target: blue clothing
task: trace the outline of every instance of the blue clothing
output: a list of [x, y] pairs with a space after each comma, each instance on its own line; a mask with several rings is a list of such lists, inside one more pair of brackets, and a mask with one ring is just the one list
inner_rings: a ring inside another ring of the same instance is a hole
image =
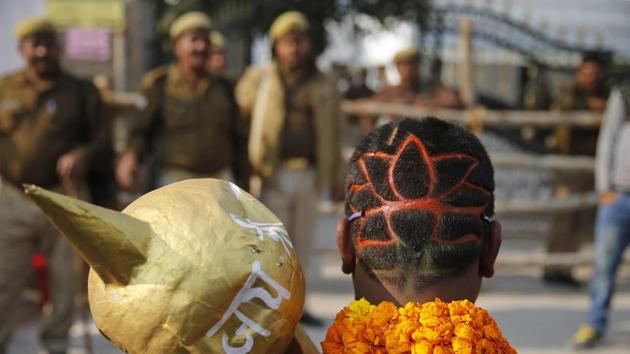
[[587, 322], [597, 330], [603, 333], [606, 329], [611, 299], [614, 289], [615, 277], [623, 257], [624, 251], [630, 243], [630, 192], [620, 192], [615, 202], [609, 205], [600, 205], [597, 214], [595, 233], [595, 259], [594, 272], [590, 288], [591, 306], [587, 314]]

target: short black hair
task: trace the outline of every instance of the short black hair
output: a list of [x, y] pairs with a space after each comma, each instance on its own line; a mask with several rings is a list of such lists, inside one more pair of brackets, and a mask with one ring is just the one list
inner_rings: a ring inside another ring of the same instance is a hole
[[596, 64], [603, 68], [609, 67], [612, 62], [613, 56], [612, 52], [603, 50], [593, 50], [591, 51], [586, 51], [582, 53], [582, 64], [587, 62], [591, 62]]
[[493, 167], [485, 149], [476, 136], [464, 128], [431, 117], [420, 119], [406, 119], [381, 126], [369, 134], [357, 147], [350, 161], [346, 181], [346, 214], [360, 216], [350, 222], [350, 232], [354, 248], [361, 263], [371, 270], [391, 270], [405, 278], [405, 272], [411, 270], [427, 279], [440, 278], [453, 275], [462, 270], [479, 257], [485, 227], [483, 222], [494, 215], [494, 188]]

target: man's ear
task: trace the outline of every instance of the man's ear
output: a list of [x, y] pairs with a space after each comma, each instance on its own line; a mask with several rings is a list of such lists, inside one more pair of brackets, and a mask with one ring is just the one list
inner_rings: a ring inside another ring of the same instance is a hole
[[337, 223], [336, 238], [337, 247], [342, 261], [342, 271], [346, 274], [350, 274], [354, 272], [356, 262], [356, 258], [354, 249], [352, 243], [350, 233], [350, 228], [348, 220], [343, 216]]
[[[170, 49], [172, 53], [176, 58], [177, 56], [177, 47], [179, 38], [173, 38], [175, 39], [170, 39]], [[180, 36], [181, 38], [181, 35]]]
[[500, 222], [496, 221], [492, 221], [490, 224], [490, 233], [487, 242], [482, 247], [479, 264], [480, 270], [480, 275], [484, 277], [492, 277], [494, 274], [494, 265], [497, 258], [502, 241], [502, 230]]
[[19, 54], [23, 57], [25, 57], [25, 39], [20, 39], [18, 42], [17, 49]]

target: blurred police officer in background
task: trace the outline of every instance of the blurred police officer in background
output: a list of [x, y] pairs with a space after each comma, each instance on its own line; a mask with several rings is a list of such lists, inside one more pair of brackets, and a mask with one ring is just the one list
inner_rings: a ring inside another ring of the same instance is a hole
[[444, 108], [462, 108], [462, 102], [458, 92], [447, 88], [439, 82], [433, 84], [422, 81], [420, 73], [421, 55], [419, 50], [414, 47], [410, 47], [397, 52], [394, 56], [393, 60], [400, 78], [400, 82], [398, 85], [385, 87], [374, 96], [374, 98], [382, 101]]
[[[588, 110], [602, 113], [605, 108], [610, 89], [605, 80], [605, 72], [606, 64], [610, 59], [606, 53], [592, 52], [585, 55], [576, 73], [574, 82], [563, 88], [561, 93], [554, 102], [554, 107], [563, 110]], [[595, 216], [595, 211], [591, 209], [570, 212], [558, 213], [555, 218], [547, 245], [547, 251], [551, 253], [570, 253], [577, 252], [581, 246], [582, 242], [591, 238]], [[559, 153], [571, 155], [594, 156], [596, 151], [599, 128], [559, 126], [555, 129], [553, 139]], [[587, 175], [581, 178], [575, 178], [572, 173], [557, 171], [554, 176], [565, 189], [564, 193], [586, 192], [594, 190], [594, 180], [592, 175]], [[545, 268], [543, 278], [546, 282], [573, 287], [581, 285], [573, 276], [571, 267], [565, 266], [550, 266]]]
[[211, 177], [232, 180], [247, 188], [246, 132], [239, 119], [239, 112], [228, 82], [207, 72], [206, 65], [211, 50], [210, 39], [211, 26], [210, 19], [202, 12], [189, 12], [178, 17], [171, 26], [169, 32], [177, 62], [170, 65], [157, 68], [146, 74], [139, 88], [146, 99], [146, 106], [134, 122], [127, 151], [121, 157], [116, 174], [119, 185], [126, 190], [137, 191], [141, 186], [140, 162], [149, 158], [150, 166], [146, 182], [149, 189], [192, 178]]
[[[338, 196], [338, 188], [343, 178], [340, 142], [342, 121], [340, 106], [340, 96], [336, 86], [336, 81], [319, 72], [315, 66], [312, 44], [309, 32], [309, 22], [302, 13], [291, 11], [281, 15], [272, 23], [269, 34], [273, 42], [273, 62], [265, 67], [252, 67], [247, 69], [236, 88], [236, 95], [243, 114], [252, 122], [249, 145], [249, 157], [254, 173], [262, 178], [261, 200], [283, 221], [291, 237], [301, 264], [308, 279], [310, 255], [314, 246], [314, 230], [320, 190], [331, 191], [333, 195]], [[322, 324], [305, 310], [302, 320], [308, 324]]]
[[107, 163], [103, 158], [111, 152], [110, 124], [102, 115], [102, 104], [98, 91], [90, 82], [78, 79], [64, 72], [60, 66], [60, 49], [53, 26], [46, 18], [30, 18], [19, 23], [15, 30], [20, 52], [25, 62], [24, 69], [0, 79], [0, 318], [0, 353], [3, 353], [16, 324], [21, 294], [27, 284], [31, 256], [40, 249], [47, 258], [50, 277], [50, 294], [52, 310], [45, 318], [41, 330], [42, 345], [51, 353], [65, 353], [68, 346], [68, 331], [73, 321], [75, 296], [79, 286], [79, 278], [75, 268], [74, 253], [68, 243], [60, 237], [41, 211], [21, 194], [21, 184], [36, 184], [45, 188], [79, 197], [85, 197], [85, 177], [94, 165]]
[[225, 78], [226, 76], [227, 64], [228, 64], [226, 55], [225, 50], [225, 39], [223, 35], [218, 31], [215, 30], [210, 33], [209, 37], [211, 46], [210, 51], [206, 65], [206, 68], [209, 73], [217, 76]]

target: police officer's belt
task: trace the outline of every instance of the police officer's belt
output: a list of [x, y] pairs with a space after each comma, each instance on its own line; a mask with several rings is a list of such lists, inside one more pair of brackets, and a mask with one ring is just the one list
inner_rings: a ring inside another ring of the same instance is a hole
[[302, 158], [290, 158], [283, 160], [282, 165], [282, 167], [284, 167], [290, 170], [303, 170], [309, 167], [311, 163], [309, 159], [304, 157], [300, 157]]

